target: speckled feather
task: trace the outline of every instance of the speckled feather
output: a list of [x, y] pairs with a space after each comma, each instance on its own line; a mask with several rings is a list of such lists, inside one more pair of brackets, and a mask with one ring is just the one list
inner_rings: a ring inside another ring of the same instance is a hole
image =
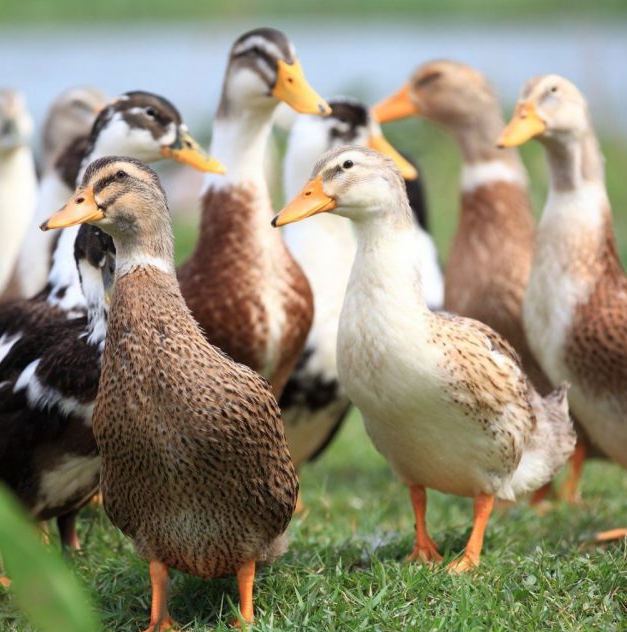
[[134, 541], [140, 555], [205, 578], [234, 572], [248, 560], [270, 560], [277, 554], [276, 543], [285, 530], [295, 507], [298, 484], [285, 442], [279, 410], [266, 382], [245, 366], [236, 364], [206, 341], [184, 303], [175, 279], [157, 269], [143, 267], [117, 279], [111, 312], [100, 387], [94, 415], [94, 430], [102, 458], [102, 487], [106, 511], [113, 522]]

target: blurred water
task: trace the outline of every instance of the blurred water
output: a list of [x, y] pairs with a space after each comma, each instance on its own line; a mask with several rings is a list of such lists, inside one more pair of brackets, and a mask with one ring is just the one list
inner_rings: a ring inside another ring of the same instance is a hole
[[[467, 62], [485, 72], [497, 87], [505, 103], [512, 105], [524, 81], [530, 76], [553, 71], [571, 78], [587, 95], [597, 127], [614, 134], [617, 126], [627, 135], [627, 23], [484, 25], [421, 23], [418, 19], [401, 23], [369, 22], [277, 21], [272, 25], [285, 31], [294, 41], [308, 79], [324, 96], [347, 92], [373, 102], [399, 86], [418, 63], [434, 58], [450, 58]], [[134, 26], [93, 24], [50, 28], [0, 27], [0, 85], [22, 88], [37, 122], [41, 119], [50, 100], [64, 88], [78, 84], [94, 84], [112, 96], [130, 89], [148, 89], [170, 98], [179, 107], [192, 128], [208, 128], [216, 107], [229, 46], [240, 33], [259, 24], [244, 22], [181, 23]]]

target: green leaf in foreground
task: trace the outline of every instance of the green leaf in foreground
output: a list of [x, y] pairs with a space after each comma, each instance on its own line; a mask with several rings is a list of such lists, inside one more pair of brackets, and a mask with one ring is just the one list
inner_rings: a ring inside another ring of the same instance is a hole
[[5, 565], [6, 572], [12, 581], [10, 591], [33, 624], [43, 632], [96, 632], [99, 628], [95, 615], [90, 606], [84, 591], [58, 552], [45, 545], [40, 539], [30, 519], [5, 487], [0, 486], [0, 548]]

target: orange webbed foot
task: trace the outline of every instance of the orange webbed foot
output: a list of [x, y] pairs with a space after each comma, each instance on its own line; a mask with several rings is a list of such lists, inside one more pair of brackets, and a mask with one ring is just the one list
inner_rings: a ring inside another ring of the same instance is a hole
[[7, 588], [11, 585], [11, 581], [8, 577], [4, 576], [0, 576], [0, 585], [6, 588]]
[[179, 632], [176, 625], [173, 620], [169, 617], [161, 620], [150, 624], [148, 628], [143, 632]]
[[474, 559], [465, 553], [462, 556], [454, 560], [447, 565], [446, 568], [449, 573], [455, 573], [459, 574], [475, 571], [479, 565], [479, 559]]
[[407, 562], [421, 562], [433, 566], [439, 564], [443, 561], [443, 557], [439, 552], [434, 542], [429, 538], [426, 542], [422, 542], [421, 545], [416, 544], [412, 552], [407, 557]]
[[605, 543], [621, 539], [627, 537], [627, 528], [617, 528], [595, 534], [594, 541], [597, 543]]

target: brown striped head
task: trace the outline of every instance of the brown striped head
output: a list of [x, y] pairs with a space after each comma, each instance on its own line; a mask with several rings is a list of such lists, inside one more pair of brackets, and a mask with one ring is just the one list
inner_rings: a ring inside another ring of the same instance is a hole
[[21, 92], [11, 89], [2, 89], [0, 92], [0, 151], [9, 151], [19, 146], [26, 145], [30, 143], [33, 131], [33, 121], [27, 109], [24, 97]]
[[280, 101], [284, 101], [300, 113], [327, 115], [331, 110], [327, 103], [307, 82], [291, 41], [280, 31], [270, 28], [258, 28], [244, 34], [235, 41], [231, 50], [223, 87], [223, 91], [217, 117], [226, 117], [245, 109], [263, 108], [271, 109]]
[[165, 98], [148, 92], [132, 91], [124, 94], [114, 100], [99, 113], [92, 128], [84, 155], [84, 163], [92, 160], [94, 156], [126, 155], [145, 162], [152, 162], [165, 157], [187, 164], [203, 171], [224, 172], [223, 167], [215, 160], [205, 155], [198, 144], [190, 135], [176, 107]]
[[417, 68], [406, 83], [395, 93], [372, 108], [373, 116], [382, 123], [411, 116], [421, 116], [450, 128], [471, 123], [486, 113], [500, 112], [497, 97], [491, 85], [481, 73], [466, 64], [448, 60], [436, 60], [424, 64]]

